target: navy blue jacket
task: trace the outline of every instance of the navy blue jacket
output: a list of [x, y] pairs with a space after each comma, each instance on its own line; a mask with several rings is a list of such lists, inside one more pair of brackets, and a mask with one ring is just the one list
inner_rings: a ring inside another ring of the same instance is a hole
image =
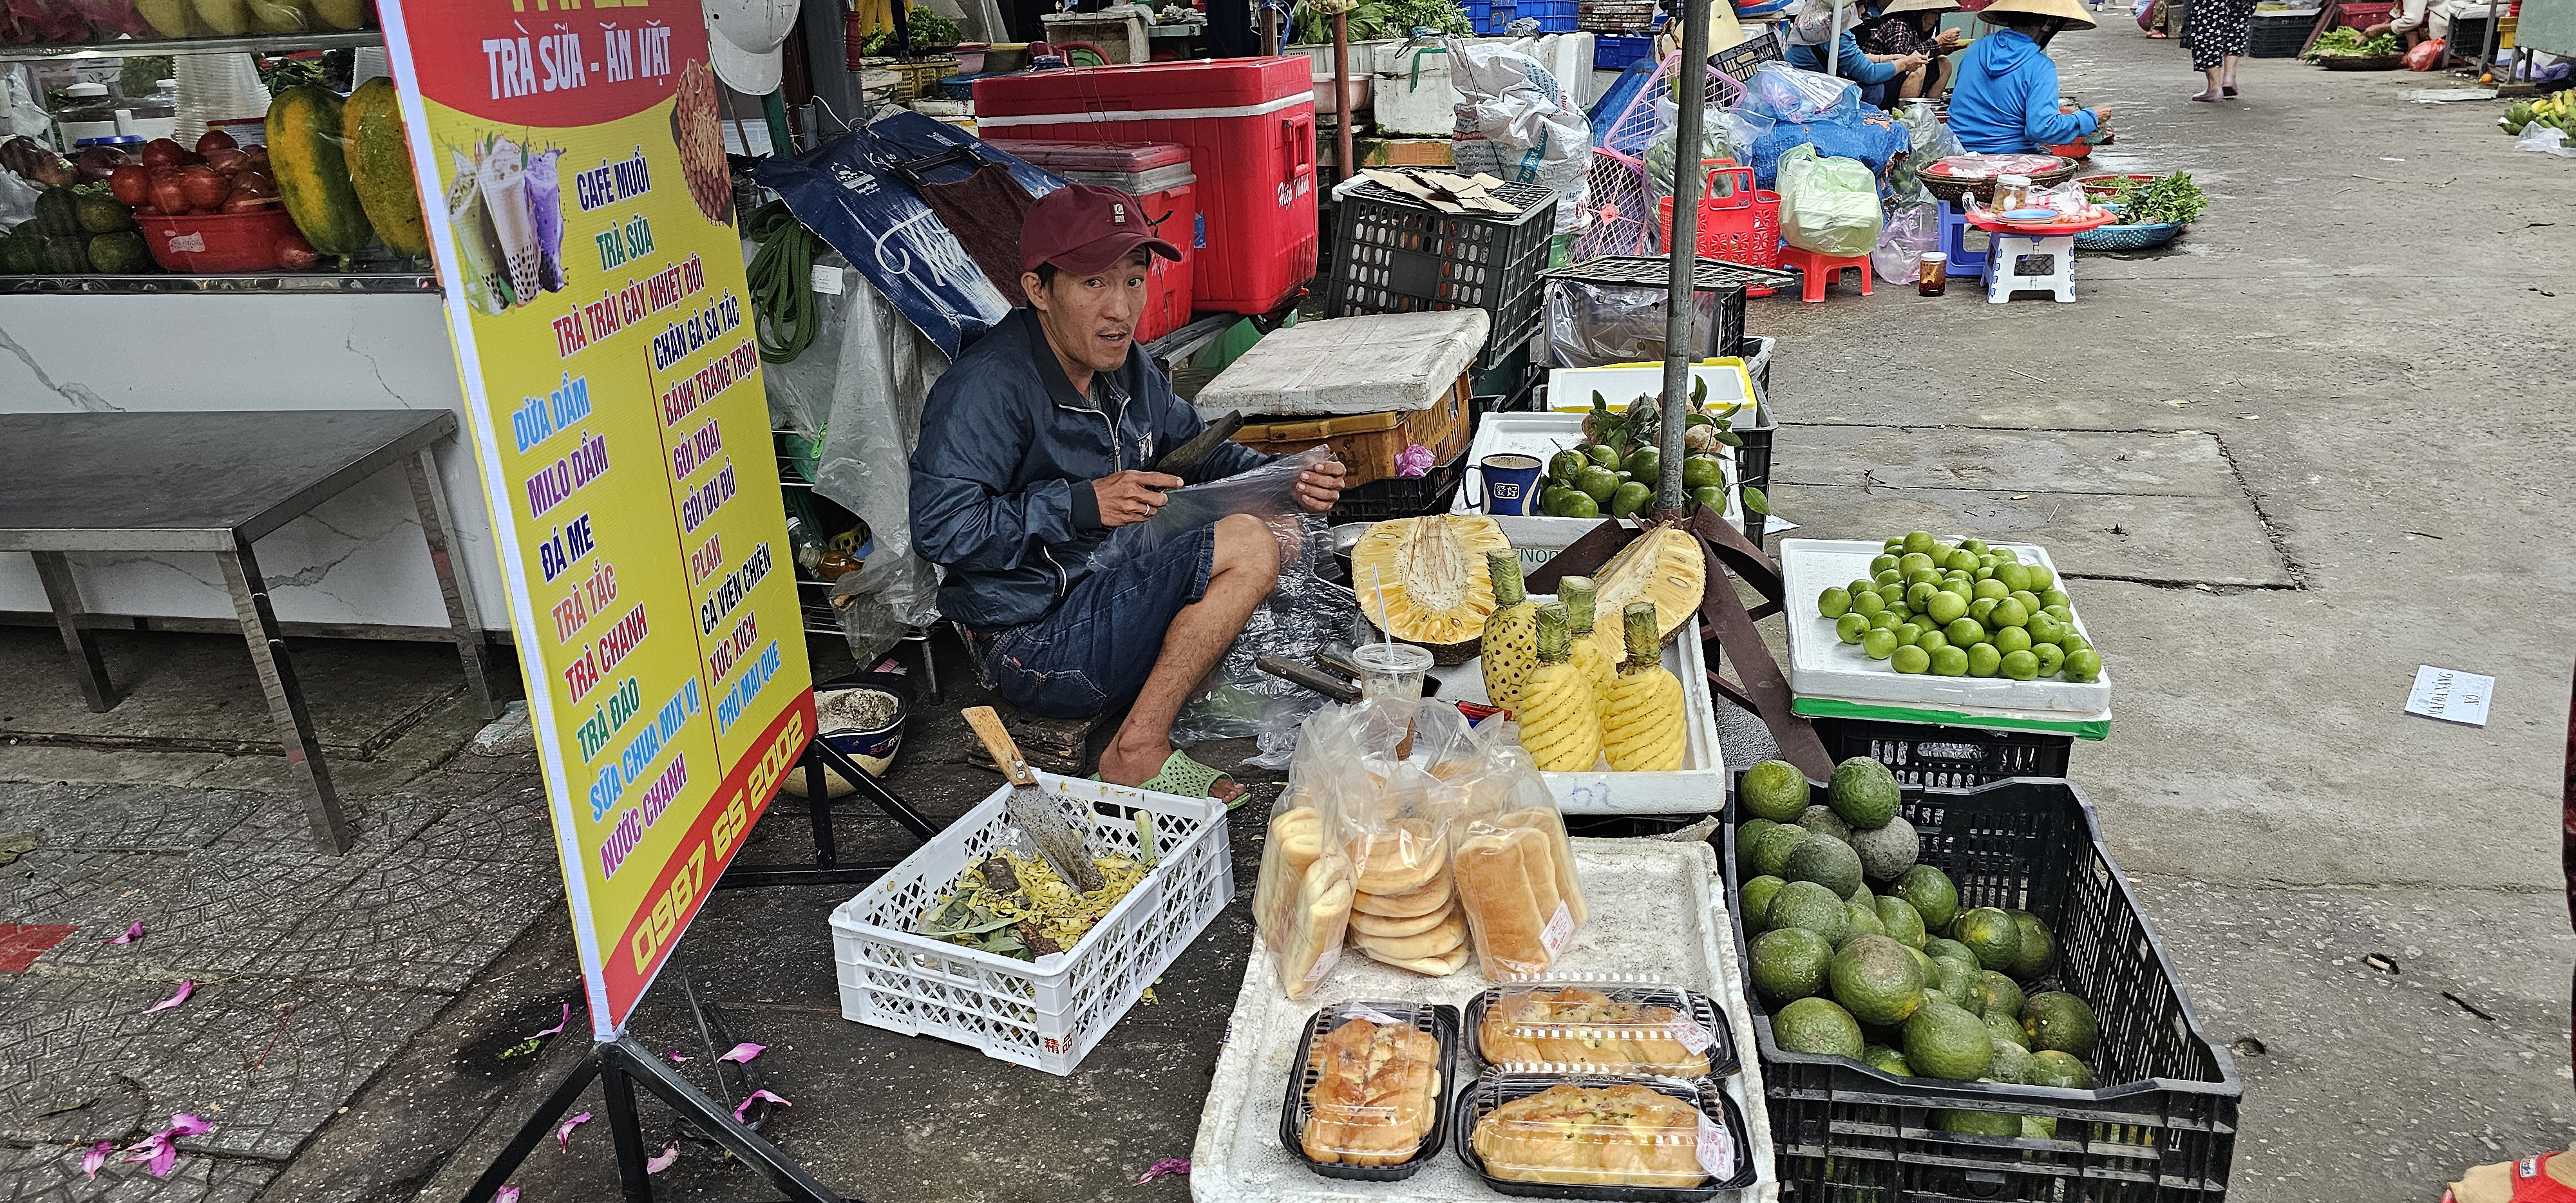
[[[1201, 431], [1204, 423], [1140, 349], [1133, 346], [1123, 367], [1099, 378], [1107, 407], [1076, 393], [1045, 339], [1034, 309], [1016, 310], [964, 352], [930, 390], [911, 464], [910, 512], [919, 554], [946, 569], [938, 603], [942, 614], [979, 632], [1032, 622], [1052, 610], [1087, 573], [1087, 562], [1107, 535], [1090, 482], [1125, 469], [1149, 469], [1157, 458]], [[1238, 474], [1270, 458], [1227, 442], [1181, 477], [1193, 484]]]

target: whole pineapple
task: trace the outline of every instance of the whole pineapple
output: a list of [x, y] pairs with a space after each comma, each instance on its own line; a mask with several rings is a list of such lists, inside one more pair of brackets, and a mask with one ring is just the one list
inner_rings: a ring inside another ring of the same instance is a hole
[[1480, 650], [1483, 679], [1489, 703], [1516, 712], [1521, 706], [1523, 685], [1536, 664], [1536, 634], [1535, 607], [1526, 596], [1518, 553], [1508, 549], [1487, 551], [1489, 574], [1497, 606], [1485, 623]]
[[1567, 610], [1571, 660], [1583, 673], [1592, 686], [1596, 707], [1606, 702], [1615, 677], [1616, 661], [1602, 650], [1594, 636], [1596, 585], [1591, 577], [1567, 576], [1559, 580], [1558, 597]]
[[1681, 683], [1661, 662], [1656, 608], [1652, 602], [1631, 603], [1624, 612], [1624, 628], [1629, 655], [1617, 672], [1602, 710], [1602, 736], [1611, 769], [1622, 771], [1676, 771], [1682, 766], [1685, 744]]
[[1515, 711], [1522, 742], [1541, 771], [1579, 772], [1592, 770], [1602, 754], [1602, 734], [1598, 705], [1587, 675], [1569, 658], [1569, 613], [1563, 602], [1553, 602], [1537, 608], [1537, 665], [1522, 687], [1522, 703]]

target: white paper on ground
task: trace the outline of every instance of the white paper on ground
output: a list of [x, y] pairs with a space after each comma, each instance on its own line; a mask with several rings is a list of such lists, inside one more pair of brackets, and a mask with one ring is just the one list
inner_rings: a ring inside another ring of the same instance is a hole
[[2478, 727], [2486, 726], [2495, 681], [2495, 677], [2421, 664], [2408, 696], [2404, 711], [2420, 716]]

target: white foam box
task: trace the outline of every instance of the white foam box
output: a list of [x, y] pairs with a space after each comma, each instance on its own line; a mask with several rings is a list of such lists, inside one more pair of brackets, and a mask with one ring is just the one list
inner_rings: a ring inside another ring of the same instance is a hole
[[[1778, 544], [1786, 597], [1790, 684], [1795, 694], [1857, 702], [1885, 702], [1942, 710], [1965, 709], [2088, 718], [2108, 716], [2114, 677], [2107, 667], [2096, 682], [2079, 683], [2057, 678], [2032, 681], [1897, 673], [1887, 662], [1870, 660], [1857, 645], [1841, 643], [1833, 622], [1820, 614], [1815, 601], [1824, 589], [1871, 576], [1869, 562], [1884, 552], [1884, 542], [1786, 539]], [[2014, 551], [2022, 561], [2057, 569], [2043, 547], [1995, 542]], [[2077, 633], [2093, 638], [2071, 600], [2069, 607]]]
[[[1475, 965], [1446, 978], [1427, 978], [1348, 954], [1304, 1000], [1288, 1000], [1280, 991], [1273, 958], [1254, 936], [1254, 948], [1207, 1096], [1191, 1156], [1190, 1190], [1195, 1203], [1439, 1203], [1500, 1198], [1458, 1157], [1453, 1137], [1411, 1178], [1394, 1182], [1335, 1180], [1314, 1174], [1280, 1141], [1281, 1112], [1302, 1031], [1320, 1007], [1349, 1000], [1413, 1001], [1461, 1007], [1490, 984]], [[1619, 975], [1702, 991], [1723, 1011], [1743, 1064], [1720, 1084], [1744, 1116], [1749, 1154], [1760, 1174], [1751, 1186], [1710, 1196], [1717, 1203], [1776, 1203], [1779, 1193], [1762, 1073], [1716, 856], [1707, 841], [1573, 839], [1572, 844], [1591, 919], [1550, 969], [1550, 976]], [[1443, 1090], [1454, 1097], [1476, 1070], [1462, 1043], [1461, 1056], [1444, 1077]]]
[[[1686, 745], [1682, 769], [1671, 772], [1635, 772], [1593, 771], [1543, 774], [1565, 815], [1576, 816], [1707, 814], [1722, 810], [1729, 782], [1718, 740], [1698, 619], [1692, 618], [1663, 649], [1663, 664], [1682, 682]], [[1551, 560], [1557, 552], [1602, 520], [1504, 517], [1495, 520], [1521, 556], [1525, 573]], [[1441, 700], [1487, 703], [1480, 657], [1460, 665], [1434, 668], [1429, 674], [1441, 682]], [[1534, 596], [1542, 602], [1555, 599], [1543, 594]]]
[[[1490, 454], [1517, 453], [1535, 456], [1543, 465], [1557, 452], [1575, 447], [1583, 441], [1582, 412], [1553, 412], [1545, 413], [1492, 413], [1484, 416], [1469, 447], [1469, 466], [1479, 464]], [[1719, 456], [1727, 466], [1727, 505], [1723, 517], [1731, 524], [1741, 523], [1740, 480], [1734, 448], [1720, 445]], [[1572, 532], [1553, 545], [1562, 547], [1599, 522], [1600, 518], [1557, 518], [1529, 515], [1525, 521], [1561, 525]], [[1482, 512], [1470, 506], [1470, 489], [1482, 495], [1481, 473], [1477, 473], [1454, 495], [1452, 513]], [[1515, 547], [1522, 546], [1521, 539], [1514, 538]]]

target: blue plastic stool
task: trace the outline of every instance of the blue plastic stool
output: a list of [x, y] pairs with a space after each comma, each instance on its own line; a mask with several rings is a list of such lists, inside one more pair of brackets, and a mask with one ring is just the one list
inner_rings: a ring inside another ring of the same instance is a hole
[[1947, 271], [1950, 276], [1973, 276], [1982, 280], [1989, 278], [1990, 253], [1986, 251], [1970, 252], [1965, 245], [1967, 231], [1971, 229], [1961, 212], [1945, 200], [1939, 200], [1938, 207], [1940, 248], [1947, 257]]

